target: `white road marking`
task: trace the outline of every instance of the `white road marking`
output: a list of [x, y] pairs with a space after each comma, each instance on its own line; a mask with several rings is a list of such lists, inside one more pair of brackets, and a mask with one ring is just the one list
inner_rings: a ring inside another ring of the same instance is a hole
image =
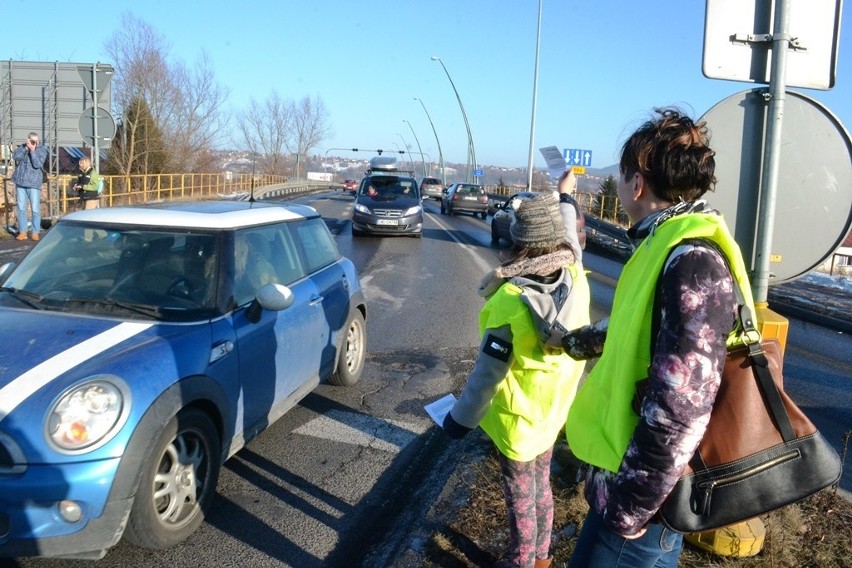
[[455, 241], [471, 256], [474, 262], [480, 269], [482, 273], [490, 272], [494, 267], [486, 262], [483, 258], [477, 254], [477, 247], [464, 243], [455, 236], [450, 226], [446, 225], [439, 217], [432, 213], [426, 213], [424, 210], [424, 215], [427, 215], [431, 218]]
[[430, 423], [425, 419], [422, 424], [383, 419], [358, 413], [333, 410], [326, 414], [311, 420], [293, 431], [298, 434], [390, 452], [397, 453], [427, 430]]

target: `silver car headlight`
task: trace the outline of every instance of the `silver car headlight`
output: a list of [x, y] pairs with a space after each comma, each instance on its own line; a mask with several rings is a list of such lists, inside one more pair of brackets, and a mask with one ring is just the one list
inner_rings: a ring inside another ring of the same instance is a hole
[[354, 207], [355, 210], [360, 212], [366, 214], [370, 215], [371, 213], [370, 209], [367, 207], [361, 204], [355, 204]]
[[422, 212], [422, 206], [413, 206], [408, 209], [403, 213], [403, 217], [419, 214]]
[[120, 388], [108, 380], [98, 379], [79, 384], [60, 397], [49, 414], [47, 421], [47, 436], [58, 448], [68, 451], [75, 451], [93, 448], [104, 444], [126, 419], [130, 399], [125, 396]]

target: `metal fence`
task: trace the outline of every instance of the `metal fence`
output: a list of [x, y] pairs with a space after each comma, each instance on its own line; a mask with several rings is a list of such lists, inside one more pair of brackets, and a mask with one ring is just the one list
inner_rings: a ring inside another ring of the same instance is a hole
[[[329, 187], [330, 183], [311, 180], [289, 180], [283, 176], [240, 174], [192, 174], [185, 173], [120, 176], [103, 176], [104, 186], [99, 205], [106, 207], [162, 201], [246, 197], [254, 190], [255, 197], [261, 198], [316, 190]], [[43, 186], [41, 206], [44, 222], [49, 223], [69, 212], [80, 208], [80, 202], [73, 188], [77, 176], [63, 175], [51, 177]], [[3, 178], [4, 199], [0, 205], [3, 209], [7, 228], [16, 221], [16, 202], [15, 187], [10, 178]]]

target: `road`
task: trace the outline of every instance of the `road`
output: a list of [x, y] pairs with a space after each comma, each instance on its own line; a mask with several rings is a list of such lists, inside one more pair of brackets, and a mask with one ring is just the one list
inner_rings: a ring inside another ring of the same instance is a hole
[[[368, 301], [368, 361], [362, 381], [350, 390], [323, 385], [226, 463], [219, 482], [217, 499], [204, 526], [182, 545], [167, 551], [142, 551], [122, 542], [97, 563], [97, 567], [160, 566], [172, 568], [204, 566], [292, 566], [296, 567], [389, 566], [393, 551], [376, 550], [388, 546], [388, 535], [417, 524], [444, 485], [455, 465], [454, 448], [432, 425], [421, 407], [447, 392], [459, 389], [472, 365], [478, 343], [476, 320], [481, 301], [475, 293], [481, 275], [498, 263], [505, 250], [491, 247], [488, 221], [465, 215], [449, 217], [438, 214], [437, 202], [428, 202], [423, 238], [351, 238], [348, 221], [353, 199], [335, 191], [298, 198], [318, 209], [337, 236], [338, 246], [359, 268]], [[852, 426], [849, 362], [838, 360], [837, 354], [852, 352], [848, 336], [791, 320], [785, 369], [787, 389], [839, 449], [841, 434]], [[585, 259], [591, 274], [594, 319], [606, 316], [622, 263], [588, 250]], [[0, 566], [64, 567], [91, 566], [88, 562], [20, 558]], [[23, 254], [30, 245], [3, 242], [0, 263]], [[846, 472], [842, 487], [852, 490], [852, 476]]]

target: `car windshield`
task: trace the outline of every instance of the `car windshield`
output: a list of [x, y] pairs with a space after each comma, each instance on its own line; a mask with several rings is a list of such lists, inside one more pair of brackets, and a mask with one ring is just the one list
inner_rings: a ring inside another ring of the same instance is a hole
[[435, 178], [424, 178], [422, 182], [422, 184], [436, 185], [440, 185], [441, 184], [440, 180], [439, 180]]
[[213, 315], [218, 277], [219, 242], [216, 233], [181, 230], [94, 226], [61, 221], [47, 233], [42, 240], [11, 274], [0, 287], [0, 304], [19, 307], [25, 305], [36, 309], [178, 321], [185, 321]]
[[398, 197], [416, 197], [418, 192], [415, 180], [409, 178], [389, 177], [373, 177], [363, 187], [361, 193], [362, 195], [366, 194], [377, 199], [394, 199]]

